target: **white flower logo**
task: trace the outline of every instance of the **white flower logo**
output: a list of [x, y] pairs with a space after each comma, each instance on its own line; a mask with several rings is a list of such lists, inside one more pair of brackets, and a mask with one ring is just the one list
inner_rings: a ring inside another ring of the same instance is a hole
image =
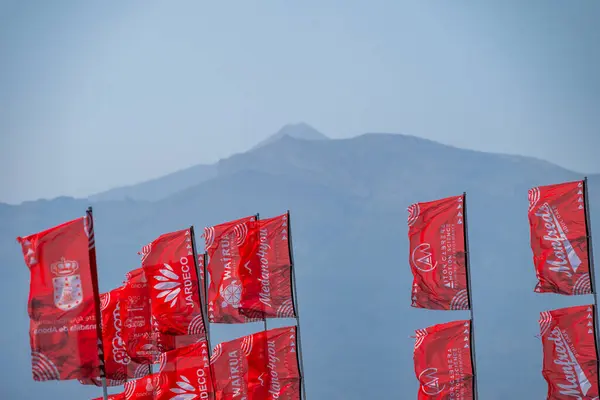
[[170, 389], [171, 392], [176, 394], [175, 396], [170, 398], [170, 400], [190, 400], [194, 399], [198, 397], [198, 395], [194, 393], [195, 389], [191, 384], [189, 380], [184, 376], [180, 374], [180, 379], [177, 383], [178, 388], [174, 388]]
[[177, 274], [173, 272], [173, 268], [168, 264], [164, 264], [165, 269], [159, 269], [160, 274], [154, 276], [154, 279], [161, 282], [154, 285], [154, 288], [160, 290], [159, 294], [157, 296], [159, 299], [164, 297], [164, 302], [166, 303], [170, 302], [170, 308], [174, 307], [177, 302], [177, 296], [181, 291], [181, 283]]

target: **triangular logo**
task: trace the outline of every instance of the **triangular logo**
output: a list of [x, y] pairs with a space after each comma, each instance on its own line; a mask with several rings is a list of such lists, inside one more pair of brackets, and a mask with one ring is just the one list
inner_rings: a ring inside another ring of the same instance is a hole
[[458, 224], [462, 224], [462, 219], [459, 219], [458, 222]]
[[463, 215], [462, 212], [458, 212], [457, 216], [458, 215], [460, 217], [464, 216]]

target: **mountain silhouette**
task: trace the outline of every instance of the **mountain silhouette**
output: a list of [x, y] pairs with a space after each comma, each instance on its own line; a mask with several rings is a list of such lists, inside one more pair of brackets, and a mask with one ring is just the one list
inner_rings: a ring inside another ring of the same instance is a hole
[[[127, 200], [141, 200], [154, 201], [162, 199], [180, 191], [196, 185], [213, 178], [217, 177], [217, 164], [206, 165], [201, 164], [195, 166], [177, 171], [158, 178], [131, 185], [116, 188], [89, 196], [89, 200], [96, 201]], [[299, 123], [297, 124], [288, 124], [284, 126], [277, 132], [259, 143], [252, 148], [255, 149], [277, 141], [282, 138], [288, 137], [305, 140], [324, 140], [329, 139], [324, 135], [305, 123]]]
[[[479, 395], [483, 400], [544, 398], [547, 389], [541, 373], [542, 353], [538, 324], [539, 311], [593, 302], [592, 296], [567, 296], [534, 294], [535, 276], [529, 239], [527, 191], [530, 187], [579, 179], [584, 177], [540, 159], [465, 150], [406, 135], [376, 133], [340, 140], [304, 140], [286, 134], [242, 154], [236, 154], [211, 166], [212, 172], [181, 183], [178, 190], [167, 177], [151, 182], [169, 196], [103, 200], [97, 196], [86, 199], [61, 198], [24, 203], [18, 206], [0, 205], [0, 258], [4, 267], [5, 288], [0, 293], [6, 324], [0, 335], [5, 350], [0, 383], [2, 398], [34, 399], [91, 398], [99, 396], [102, 390], [72, 382], [33, 383], [30, 368], [27, 305], [29, 275], [15, 239], [82, 215], [89, 204], [94, 210], [100, 287], [103, 292], [120, 285], [127, 271], [139, 266], [138, 249], [161, 234], [194, 225], [198, 249], [204, 248], [200, 233], [203, 227], [259, 212], [265, 218], [290, 210], [295, 260], [303, 352], [308, 399], [415, 399], [418, 387], [414, 374], [412, 354], [414, 330], [443, 322], [470, 318], [467, 311], [432, 311], [410, 308], [412, 275], [408, 264], [407, 207], [414, 202], [428, 201], [467, 192], [467, 203], [476, 353]], [[211, 345], [262, 329], [261, 324], [223, 326], [211, 324]], [[600, 223], [600, 176], [589, 176], [592, 228]], [[270, 327], [292, 324], [291, 320], [269, 321]], [[130, 193], [140, 188], [134, 184]]]

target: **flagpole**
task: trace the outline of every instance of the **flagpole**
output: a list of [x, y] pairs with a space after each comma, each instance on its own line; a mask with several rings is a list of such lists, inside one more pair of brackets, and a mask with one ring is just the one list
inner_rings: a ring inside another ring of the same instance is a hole
[[[205, 300], [204, 305], [207, 317], [206, 323], [207, 333], [207, 343], [210, 330], [210, 320], [208, 306], [209, 303], [208, 298], [208, 291], [209, 287], [207, 270], [208, 256], [207, 252], [204, 252], [203, 254], [204, 286], [204, 290], [205, 296], [204, 294]], [[211, 344], [209, 343], [209, 355], [211, 355], [212, 349]]]
[[[597, 366], [600, 369], [600, 356], [599, 352], [600, 342], [599, 334], [596, 321], [597, 321], [597, 309], [598, 305], [597, 296], [593, 254], [592, 239], [589, 202], [588, 197], [588, 180], [586, 175], [583, 181], [583, 194], [584, 210], [586, 225], [586, 235], [588, 251], [591, 286], [591, 289], [594, 300], [594, 311], [593, 315], [594, 327], [595, 343]], [[600, 376], [599, 378], [599, 386], [600, 384]]]
[[95, 242], [92, 207], [90, 205], [86, 212], [87, 223], [84, 223], [85, 228], [88, 239], [89, 258], [93, 290], [95, 315], [96, 319], [96, 330], [98, 338], [98, 351], [100, 363], [99, 369], [103, 392], [103, 399], [108, 400], [107, 384], [106, 379], [105, 363], [103, 349], [103, 345], [101, 324], [102, 320], [101, 315], [99, 289], [97, 267], [97, 263], [95, 247]]
[[[206, 271], [206, 252], [203, 255], [203, 273], [204, 277], [203, 282], [204, 289], [203, 291], [199, 283], [198, 288], [198, 293], [200, 302], [200, 306], [206, 335], [207, 342], [209, 350], [209, 357], [211, 350], [210, 329], [208, 320], [207, 295], [206, 284], [207, 280]], [[190, 233], [190, 237], [192, 244], [192, 249], [194, 264], [198, 279], [200, 279], [200, 273], [198, 263], [198, 257], [195, 238], [195, 234], [193, 225], [189, 227]], [[205, 295], [203, 297], [202, 292], [204, 291]]]
[[300, 316], [297, 298], [296, 280], [295, 273], [295, 267], [293, 251], [290, 211], [287, 209], [288, 238], [288, 242], [290, 255], [292, 290], [293, 304], [296, 317], [297, 333], [296, 337], [301, 379], [301, 391], [303, 400], [306, 400], [305, 379], [302, 351], [301, 339], [300, 322]]
[[477, 377], [476, 366], [475, 337], [475, 329], [473, 308], [471, 284], [470, 257], [468, 236], [467, 215], [466, 192], [463, 192], [463, 226], [465, 241], [465, 261], [467, 284], [469, 308], [471, 323], [471, 360], [473, 368], [473, 388], [476, 400], [478, 399]]

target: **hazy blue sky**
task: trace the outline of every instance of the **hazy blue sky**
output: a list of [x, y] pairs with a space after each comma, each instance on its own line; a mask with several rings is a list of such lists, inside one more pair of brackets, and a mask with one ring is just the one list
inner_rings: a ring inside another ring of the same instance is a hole
[[199, 163], [210, 162], [247, 149], [288, 122], [304, 121], [333, 138], [352, 136], [370, 131], [408, 133], [463, 147], [537, 156], [581, 172], [600, 172], [600, 158], [596, 156], [600, 143], [600, 1], [455, 1], [237, 1], [2, 1], [0, 6], [0, 201], [11, 202], [62, 195], [83, 196], [116, 186], [138, 182]]

